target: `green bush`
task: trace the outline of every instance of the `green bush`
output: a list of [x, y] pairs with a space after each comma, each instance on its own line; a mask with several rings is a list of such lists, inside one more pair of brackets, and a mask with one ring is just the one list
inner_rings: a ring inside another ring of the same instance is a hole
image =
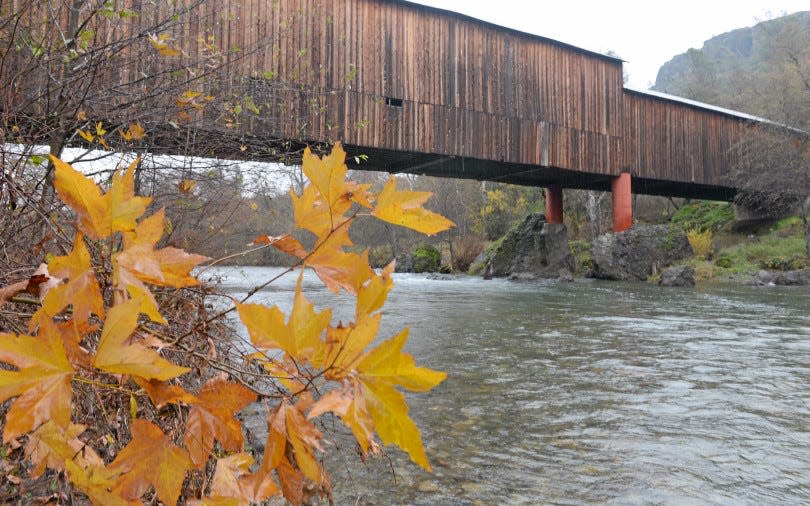
[[785, 271], [798, 270], [807, 267], [810, 262], [806, 256], [794, 255], [789, 257], [781, 256], [772, 257], [764, 259], [759, 262], [759, 266], [763, 269], [770, 270]]
[[414, 268], [414, 272], [420, 273], [423, 272], [435, 272], [439, 271], [441, 264], [441, 254], [438, 249], [431, 245], [423, 244], [416, 249], [413, 254]]
[[672, 223], [681, 226], [684, 230], [717, 231], [721, 230], [731, 225], [734, 221], [734, 212], [731, 204], [718, 202], [704, 201], [682, 205], [673, 216]]
[[591, 253], [592, 244], [590, 242], [582, 240], [575, 240], [573, 241], [569, 241], [569, 250], [574, 258], [576, 274], [583, 274], [589, 272], [593, 267], [593, 263]]
[[718, 267], [729, 269], [733, 266], [733, 261], [730, 257], [726, 256], [720, 256], [715, 260], [714, 264]]

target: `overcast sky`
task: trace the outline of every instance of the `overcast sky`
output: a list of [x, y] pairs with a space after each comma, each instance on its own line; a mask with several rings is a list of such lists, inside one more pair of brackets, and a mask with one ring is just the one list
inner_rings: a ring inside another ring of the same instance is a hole
[[625, 68], [629, 75], [628, 86], [638, 89], [646, 89], [654, 83], [658, 68], [673, 57], [693, 47], [700, 48], [705, 40], [717, 35], [787, 13], [810, 10], [810, 0], [678, 0], [669, 2], [625, 0], [410, 0], [414, 2], [457, 12], [500, 25], [543, 36], [602, 53], [612, 50], [625, 60]]

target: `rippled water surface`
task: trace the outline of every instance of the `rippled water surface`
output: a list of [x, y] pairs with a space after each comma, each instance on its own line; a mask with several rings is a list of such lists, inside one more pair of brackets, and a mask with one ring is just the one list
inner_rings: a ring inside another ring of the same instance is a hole
[[[418, 505], [565, 504], [810, 504], [810, 289], [718, 286], [689, 289], [665, 289], [644, 284], [593, 283], [529, 284], [471, 278], [429, 280], [423, 275], [395, 275], [396, 286], [384, 311], [382, 336], [388, 338], [405, 326], [412, 326], [408, 350], [423, 365], [449, 372], [449, 379], [430, 394], [408, 395], [414, 418], [422, 430], [434, 474], [423, 472], [392, 448], [389, 453], [397, 475], [395, 483], [387, 460], [377, 459], [361, 465], [348, 449], [329, 463], [338, 489], [336, 504]], [[277, 272], [270, 268], [220, 269], [226, 289], [239, 294]], [[332, 297], [314, 278], [307, 278], [304, 289], [317, 305], [339, 306], [337, 318], [349, 319], [353, 308]], [[289, 276], [258, 295], [260, 300], [289, 308], [295, 278]], [[339, 434], [331, 440], [340, 447], [350, 447]]]

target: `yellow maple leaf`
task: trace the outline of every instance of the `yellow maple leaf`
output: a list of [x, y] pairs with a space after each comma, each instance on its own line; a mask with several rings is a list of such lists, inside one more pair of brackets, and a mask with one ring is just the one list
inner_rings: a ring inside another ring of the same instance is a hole
[[43, 474], [46, 467], [54, 470], [61, 471], [65, 470], [65, 461], [71, 461], [82, 467], [93, 465], [98, 466], [103, 466], [103, 460], [97, 455], [95, 451], [78, 438], [85, 430], [87, 426], [70, 424], [66, 427], [61, 427], [50, 419], [31, 434], [25, 447], [25, 454], [34, 466], [30, 476], [37, 478]]
[[421, 206], [433, 195], [429, 192], [397, 191], [397, 179], [392, 175], [377, 198], [376, 205], [372, 211], [374, 216], [384, 221], [409, 228], [429, 235], [433, 235], [448, 229], [455, 224], [441, 215], [425, 209]]
[[137, 324], [141, 300], [135, 299], [112, 307], [109, 312], [104, 324], [93, 364], [97, 368], [108, 372], [164, 381], [181, 375], [189, 371], [190, 369], [173, 364], [165, 359], [156, 352], [139, 343], [131, 340]]
[[374, 423], [374, 428], [383, 443], [396, 445], [406, 451], [414, 462], [426, 469], [430, 468], [418, 428], [408, 414], [408, 407], [402, 394], [396, 388], [400, 386], [409, 390], [422, 392], [432, 389], [446, 379], [446, 373], [416, 366], [412, 356], [402, 351], [408, 335], [408, 329], [404, 329], [399, 335], [382, 343], [363, 357], [357, 365], [358, 377], [369, 414]]
[[297, 361], [312, 360], [326, 345], [321, 338], [330, 322], [332, 315], [331, 310], [325, 310], [316, 314], [314, 306], [302, 293], [302, 275], [299, 275], [292, 310], [287, 323], [284, 322], [284, 314], [276, 305], [270, 308], [259, 304], [236, 304], [240, 318], [247, 328], [253, 344], [260, 349], [281, 349]]
[[127, 500], [112, 492], [111, 491], [120, 475], [119, 471], [111, 470], [106, 467], [95, 465], [83, 466], [69, 460], [64, 462], [67, 475], [72, 485], [87, 495], [93, 505], [98, 506], [128, 506], [141, 505], [141, 501], [133, 500]]
[[48, 265], [49, 273], [55, 277], [68, 279], [67, 283], [60, 284], [50, 289], [45, 296], [41, 307], [35, 313], [29, 322], [30, 330], [43, 323], [44, 319], [51, 319], [72, 304], [73, 308], [73, 323], [76, 328], [85, 328], [92, 313], [103, 318], [105, 313], [103, 300], [100, 289], [92, 268], [90, 255], [81, 234], [77, 234], [74, 240], [73, 249], [68, 255], [52, 258]]
[[103, 239], [116, 232], [126, 232], [134, 229], [136, 220], [145, 212], [152, 198], [134, 196], [134, 171], [139, 161], [133, 162], [124, 174], [117, 173], [113, 175], [110, 191], [103, 195], [99, 187], [89, 178], [85, 176], [66, 163], [51, 155], [51, 159], [55, 167], [54, 178], [54, 186], [64, 202], [75, 211], [79, 220], [78, 227], [84, 234], [93, 239]]
[[137, 141], [142, 139], [146, 136], [144, 128], [137, 122], [135, 122], [130, 124], [126, 131], [118, 130], [123, 139], [128, 142]]
[[153, 48], [154, 48], [158, 51], [160, 55], [170, 57], [177, 57], [182, 55], [181, 51], [172, 47], [167, 43], [170, 39], [168, 35], [165, 34], [155, 35], [150, 34], [148, 39]]
[[74, 371], [66, 355], [61, 336], [53, 323], [44, 319], [37, 337], [1, 333], [0, 338], [0, 362], [13, 366], [18, 370], [0, 370], [0, 403], [17, 396], [6, 414], [3, 441], [7, 443], [20, 435], [27, 433], [51, 419], [63, 428], [70, 424], [72, 392], [71, 383]]

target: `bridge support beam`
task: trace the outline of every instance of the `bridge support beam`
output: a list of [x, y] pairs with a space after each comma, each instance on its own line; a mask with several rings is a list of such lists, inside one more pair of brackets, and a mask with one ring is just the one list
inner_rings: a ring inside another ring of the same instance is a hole
[[623, 173], [612, 180], [612, 202], [613, 228], [614, 232], [620, 232], [631, 228], [632, 224], [632, 200], [631, 177], [630, 173]]
[[546, 207], [546, 222], [553, 224], [563, 224], [563, 198], [562, 187], [559, 185], [551, 185], [545, 189]]

